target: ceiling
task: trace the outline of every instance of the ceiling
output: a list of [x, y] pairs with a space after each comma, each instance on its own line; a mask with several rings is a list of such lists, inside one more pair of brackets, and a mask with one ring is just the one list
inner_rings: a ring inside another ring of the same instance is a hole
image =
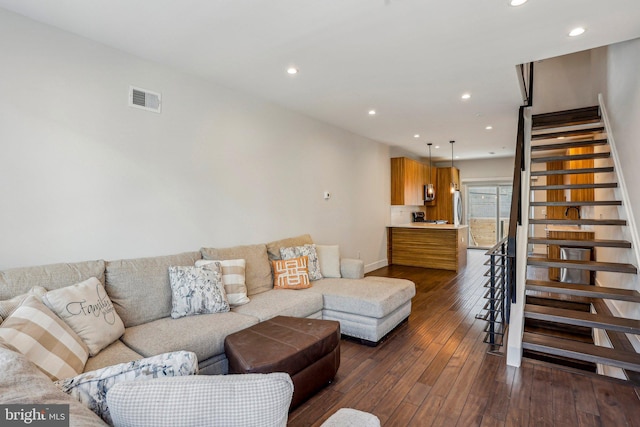
[[[543, 59], [640, 37], [640, 0], [530, 0], [521, 7], [511, 7], [506, 0], [91, 0], [0, 0], [1, 7], [161, 64], [165, 64], [273, 102], [360, 135], [425, 156], [427, 141], [443, 147], [433, 151], [434, 158], [450, 158], [449, 140], [456, 139], [456, 155], [463, 159], [513, 155], [518, 107], [522, 102], [515, 65]], [[577, 25], [586, 27], [586, 34], [572, 39], [566, 34]], [[294, 77], [285, 72], [292, 65], [300, 70]], [[472, 97], [464, 102], [461, 95], [467, 91]], [[373, 108], [377, 115], [367, 114]]]

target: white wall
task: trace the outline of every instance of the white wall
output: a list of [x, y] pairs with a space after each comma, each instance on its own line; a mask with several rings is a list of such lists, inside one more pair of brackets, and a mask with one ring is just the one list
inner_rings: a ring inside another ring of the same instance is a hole
[[532, 112], [537, 114], [598, 105], [598, 95], [603, 89], [606, 84], [602, 58], [607, 48], [599, 48], [543, 60], [534, 64], [534, 92]]
[[[0, 269], [49, 263], [103, 258], [112, 259], [170, 254], [206, 246], [228, 246], [263, 242], [309, 232], [317, 243], [340, 243], [343, 256], [355, 257], [359, 252], [367, 264], [384, 263], [386, 256], [385, 226], [389, 219], [389, 147], [176, 70], [144, 60], [24, 18], [0, 9], [0, 143], [3, 161], [0, 170]], [[127, 107], [127, 93], [129, 84], [163, 93], [162, 114], [157, 114]], [[333, 195], [327, 202], [322, 198], [325, 189]]]
[[[635, 222], [635, 237], [633, 227], [611, 227], [605, 231], [602, 226], [596, 233], [596, 238], [623, 239], [637, 242], [637, 228], [640, 223], [638, 215], [640, 211], [640, 169], [638, 165], [640, 161], [640, 151], [637, 146], [640, 136], [640, 85], [637, 72], [640, 70], [640, 39], [629, 41], [609, 46], [607, 50], [606, 65], [607, 86], [604, 93], [605, 105], [615, 146], [620, 166], [618, 173], [622, 175], [621, 189], [609, 190], [608, 198], [621, 200], [625, 191], [628, 198], [628, 207], [633, 217], [628, 216], [626, 208], [596, 208], [596, 215], [606, 218], [618, 217]], [[636, 275], [619, 275], [598, 272], [597, 281], [605, 287], [613, 285], [630, 289], [640, 290], [640, 278]], [[598, 252], [598, 259], [604, 261], [628, 263], [638, 266], [637, 254], [631, 250], [620, 250], [600, 248]], [[625, 316], [640, 319], [640, 307], [636, 304], [615, 301], [615, 308]], [[640, 340], [636, 344], [640, 352]]]

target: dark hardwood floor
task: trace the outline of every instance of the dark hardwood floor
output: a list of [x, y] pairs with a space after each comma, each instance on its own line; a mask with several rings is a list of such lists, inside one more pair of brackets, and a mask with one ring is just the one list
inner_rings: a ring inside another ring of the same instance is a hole
[[417, 292], [409, 320], [392, 332], [383, 343], [374, 348], [343, 339], [341, 343], [341, 365], [334, 382], [325, 388], [290, 414], [288, 426], [318, 426], [340, 408], [348, 407], [374, 413], [385, 426], [640, 426], [640, 390], [619, 381], [552, 367], [541, 362], [524, 360], [520, 368], [508, 367], [503, 356], [487, 353], [488, 346], [482, 342], [485, 323], [474, 318], [484, 303], [482, 299], [486, 258], [483, 251], [469, 250], [468, 267], [458, 274], [440, 270], [393, 266], [373, 271], [372, 275], [405, 278], [416, 282]]

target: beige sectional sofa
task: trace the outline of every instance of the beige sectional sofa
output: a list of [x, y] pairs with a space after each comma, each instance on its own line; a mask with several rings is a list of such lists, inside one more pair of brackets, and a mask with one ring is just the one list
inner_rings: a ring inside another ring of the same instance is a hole
[[[341, 278], [327, 278], [312, 282], [312, 288], [301, 290], [274, 290], [270, 260], [279, 259], [279, 248], [313, 243], [310, 236], [305, 235], [269, 243], [225, 248], [209, 248], [173, 255], [111, 261], [101, 260], [12, 269], [0, 272], [0, 301], [28, 292], [34, 286], [39, 285], [51, 290], [71, 285], [95, 277], [102, 283], [125, 327], [123, 336], [88, 360], [84, 369], [88, 371], [172, 351], [187, 350], [196, 353], [200, 374], [227, 374], [227, 362], [224, 352], [224, 340], [227, 335], [278, 315], [329, 319], [340, 321], [342, 334], [375, 344], [411, 314], [411, 299], [415, 294], [415, 284], [408, 280], [371, 277], [363, 278], [363, 265], [361, 260], [340, 260]], [[171, 317], [172, 297], [167, 271], [170, 266], [193, 266], [199, 259], [246, 259], [245, 276], [249, 303], [233, 308], [229, 312], [182, 317], [175, 319]]]

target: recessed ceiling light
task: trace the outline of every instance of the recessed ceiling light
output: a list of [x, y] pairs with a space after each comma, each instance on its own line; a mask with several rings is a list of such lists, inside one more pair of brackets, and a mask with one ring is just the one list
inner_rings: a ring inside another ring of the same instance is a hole
[[414, 134], [414, 138], [418, 138], [421, 136], [418, 134]]
[[454, 157], [457, 159], [459, 159], [459, 156], [457, 155]]
[[516, 6], [520, 6], [527, 2], [529, 0], [510, 0], [509, 3], [510, 5], [515, 7]]
[[435, 148], [438, 149], [441, 147], [438, 145], [436, 145]]
[[372, 109], [373, 110], [370, 110], [369, 109], [368, 114], [374, 116], [372, 115], [376, 115], [376, 111]]
[[471, 98], [471, 94], [469, 93], [465, 93], [460, 97], [464, 100], [467, 100]]
[[487, 130], [491, 130], [494, 128], [490, 125], [489, 125], [484, 128]]
[[294, 75], [298, 74], [299, 70], [297, 68], [293, 67], [289, 67], [287, 70], [287, 73], [290, 75]]
[[568, 35], [571, 37], [575, 37], [581, 35], [586, 31], [585, 28], [581, 27], [578, 27], [571, 30]]

